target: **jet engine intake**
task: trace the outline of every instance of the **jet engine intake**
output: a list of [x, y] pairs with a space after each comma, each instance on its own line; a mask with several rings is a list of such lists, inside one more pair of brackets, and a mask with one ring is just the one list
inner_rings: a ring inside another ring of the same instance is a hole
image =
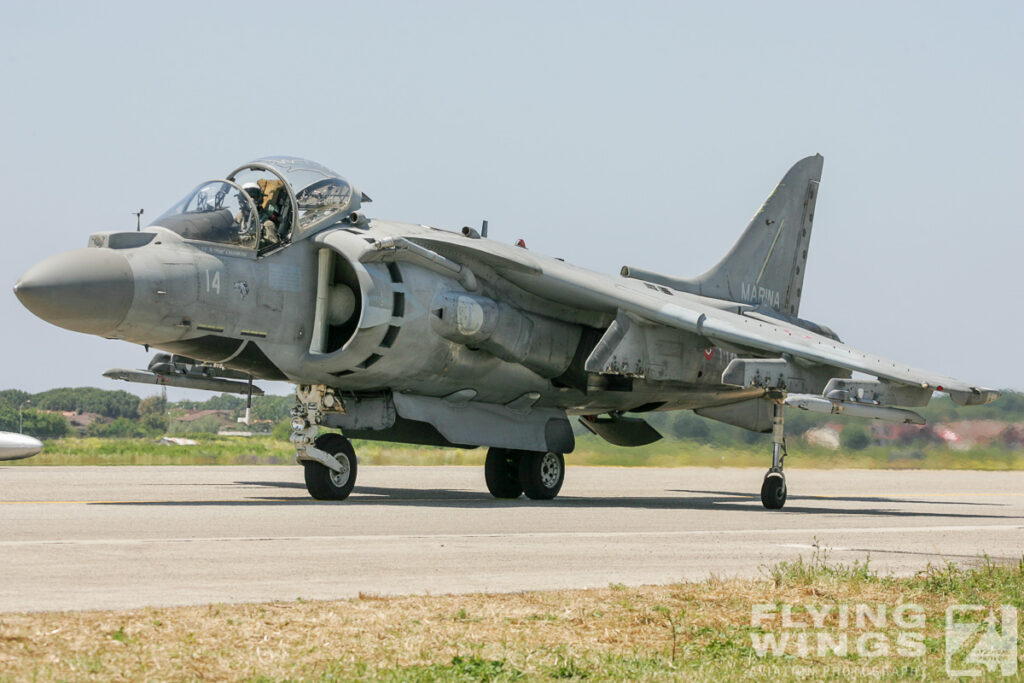
[[[359, 325], [361, 316], [365, 307], [361, 300], [364, 296], [360, 285], [359, 276], [348, 259], [328, 249], [320, 249], [318, 253], [318, 266], [317, 289], [311, 349], [312, 353], [332, 353], [342, 348], [354, 335]], [[366, 283], [372, 283], [372, 279], [367, 275]]]
[[349, 321], [356, 310], [356, 306], [355, 295], [351, 287], [344, 284], [336, 284], [329, 287], [327, 319], [330, 326], [339, 326]]

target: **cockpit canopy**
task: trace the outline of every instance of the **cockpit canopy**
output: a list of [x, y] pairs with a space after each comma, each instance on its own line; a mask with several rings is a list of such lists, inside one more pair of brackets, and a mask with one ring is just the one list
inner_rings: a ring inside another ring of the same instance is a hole
[[315, 162], [293, 157], [265, 157], [236, 168], [225, 180], [213, 180], [202, 183], [151, 224], [176, 232], [186, 238], [255, 249], [262, 253], [301, 239], [348, 216], [359, 209], [362, 202], [371, 200], [337, 173]]

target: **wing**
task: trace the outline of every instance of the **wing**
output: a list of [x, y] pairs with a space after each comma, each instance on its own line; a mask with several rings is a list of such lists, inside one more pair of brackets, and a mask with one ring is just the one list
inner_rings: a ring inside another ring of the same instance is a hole
[[773, 354], [786, 355], [813, 363], [839, 367], [874, 376], [887, 381], [930, 390], [947, 392], [955, 402], [961, 405], [978, 405], [992, 402], [1000, 395], [997, 391], [907, 365], [879, 356], [864, 352], [842, 343], [800, 328], [770, 323], [761, 318], [714, 309], [696, 312], [678, 305], [670, 304], [655, 312], [660, 323], [692, 331], [715, 342], [748, 348]]
[[562, 304], [611, 313], [622, 311], [652, 323], [696, 334], [716, 344], [739, 350], [748, 349], [757, 356], [767, 355], [793, 358], [803, 363], [837, 367], [870, 375], [885, 381], [922, 390], [946, 392], [959, 405], [979, 405], [994, 401], [1000, 394], [995, 390], [910, 366], [860, 350], [797, 326], [784, 323], [760, 314], [750, 305], [707, 298], [632, 279], [617, 279], [517, 248], [498, 244], [490, 240], [472, 240], [442, 233], [428, 242], [431, 247], [441, 248], [470, 267], [475, 263], [484, 263], [494, 268], [505, 278], [528, 292]]

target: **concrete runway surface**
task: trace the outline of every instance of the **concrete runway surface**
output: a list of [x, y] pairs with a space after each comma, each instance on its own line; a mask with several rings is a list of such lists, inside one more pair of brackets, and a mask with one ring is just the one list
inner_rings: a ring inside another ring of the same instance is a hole
[[1024, 472], [788, 470], [789, 501], [781, 513], [762, 509], [759, 498], [763, 469], [647, 469], [569, 467], [561, 496], [552, 502], [498, 501], [486, 494], [481, 467], [361, 467], [355, 493], [345, 502], [321, 503], [307, 497], [300, 467], [0, 467], [0, 612], [129, 608], [143, 606], [349, 597], [359, 593], [388, 594], [506, 591], [670, 582], [709, 576], [756, 576], [775, 561], [811, 556], [815, 542], [828, 549], [830, 560], [848, 562], [870, 555], [872, 567], [908, 574], [932, 564], [976, 562], [984, 552], [995, 559], [1018, 560], [1024, 550]]

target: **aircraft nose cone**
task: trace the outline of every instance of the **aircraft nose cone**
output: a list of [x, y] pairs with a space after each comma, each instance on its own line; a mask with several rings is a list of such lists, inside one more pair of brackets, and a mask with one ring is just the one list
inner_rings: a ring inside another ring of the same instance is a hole
[[109, 249], [87, 248], [62, 253], [48, 258], [29, 269], [14, 286], [14, 292], [24, 306], [37, 316], [55, 325], [78, 332], [101, 335], [112, 332], [128, 313], [134, 297], [134, 282], [131, 267], [123, 255]]

